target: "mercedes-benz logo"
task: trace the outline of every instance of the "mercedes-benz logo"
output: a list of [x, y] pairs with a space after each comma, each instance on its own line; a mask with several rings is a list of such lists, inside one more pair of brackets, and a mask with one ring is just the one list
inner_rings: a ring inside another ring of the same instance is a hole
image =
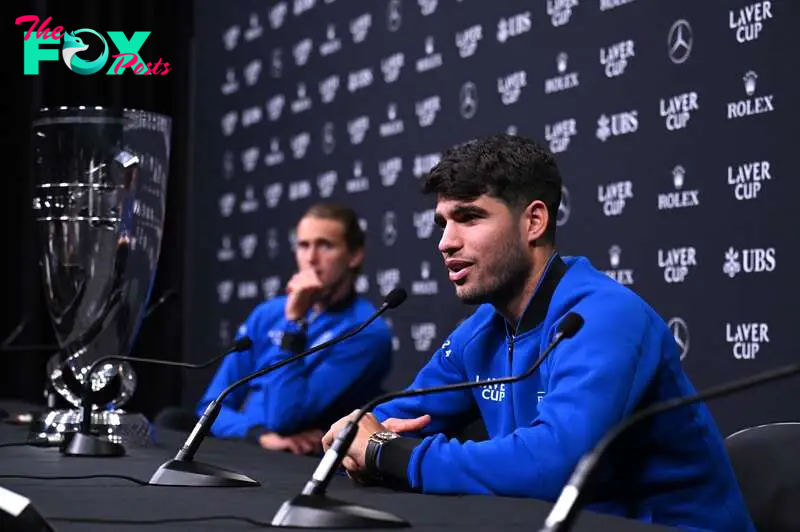
[[387, 28], [392, 32], [397, 31], [402, 23], [402, 9], [400, 0], [390, 0], [387, 9]]
[[334, 130], [334, 126], [332, 122], [328, 122], [323, 126], [322, 137], [322, 149], [325, 154], [330, 154], [334, 151], [336, 143], [335, 142]]
[[686, 61], [691, 53], [693, 42], [693, 34], [690, 24], [685, 19], [678, 19], [671, 27], [668, 36], [668, 53], [672, 62], [676, 64], [680, 64]]
[[283, 69], [283, 65], [282, 50], [279, 48], [277, 48], [272, 51], [271, 60], [271, 75], [275, 78], [281, 77]]
[[682, 318], [674, 317], [668, 321], [668, 326], [672, 333], [676, 343], [680, 350], [680, 359], [683, 360], [688, 352], [690, 343], [689, 330], [687, 324]]
[[571, 211], [571, 203], [568, 189], [564, 186], [562, 186], [562, 191], [561, 201], [558, 208], [556, 220], [557, 226], [563, 226], [568, 221]]
[[386, 246], [392, 246], [396, 242], [397, 236], [396, 214], [392, 211], [387, 211], [384, 216], [383, 221], [383, 241]]
[[462, 117], [466, 119], [472, 118], [476, 113], [478, 105], [478, 97], [476, 85], [470, 81], [462, 85], [460, 92], [460, 109]]

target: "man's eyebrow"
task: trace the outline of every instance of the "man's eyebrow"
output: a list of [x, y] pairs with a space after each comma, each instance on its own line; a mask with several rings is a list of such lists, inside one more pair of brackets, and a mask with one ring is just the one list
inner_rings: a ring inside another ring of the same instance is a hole
[[[461, 205], [453, 208], [450, 212], [451, 217], [466, 216], [471, 215], [473, 216], [484, 217], [489, 213], [484, 208], [474, 205]], [[434, 223], [442, 228], [446, 223], [444, 217], [441, 213], [437, 212], [434, 215]]]
[[316, 244], [332, 244], [333, 242], [332, 240], [324, 237], [317, 237], [319, 238], [311, 239], [298, 239], [297, 242], [299, 243], [303, 242], [304, 243], [310, 243], [312, 242]]
[[459, 216], [469, 215], [484, 216], [489, 213], [483, 208], [475, 205], [461, 205], [454, 208], [450, 213], [454, 216]]

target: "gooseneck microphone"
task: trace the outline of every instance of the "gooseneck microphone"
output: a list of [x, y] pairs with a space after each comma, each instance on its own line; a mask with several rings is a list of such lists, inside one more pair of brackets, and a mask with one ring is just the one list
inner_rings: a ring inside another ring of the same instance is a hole
[[237, 388], [257, 378], [293, 362], [348, 339], [361, 331], [387, 310], [395, 308], [405, 301], [407, 294], [403, 288], [395, 288], [385, 297], [384, 301], [372, 316], [353, 330], [323, 343], [319, 344], [304, 352], [291, 356], [246, 376], [228, 386], [211, 402], [174, 458], [162, 464], [149, 481], [150, 485], [196, 487], [217, 487], [258, 486], [258, 482], [244, 475], [214, 466], [194, 461], [194, 457], [202, 442], [207, 436], [222, 407], [224, 399]]
[[663, 412], [702, 401], [723, 396], [800, 373], [800, 364], [793, 364], [756, 374], [748, 377], [710, 388], [700, 393], [686, 397], [680, 397], [664, 401], [643, 409], [618, 424], [603, 437], [593, 450], [583, 456], [547, 517], [539, 532], [564, 532], [571, 529], [573, 523], [579, 512], [581, 493], [597, 464], [610, 445], [623, 433], [632, 426]]
[[571, 311], [559, 324], [553, 339], [549, 345], [528, 370], [516, 376], [468, 382], [417, 389], [409, 389], [388, 393], [377, 397], [369, 402], [359, 411], [358, 415], [341, 430], [313, 473], [312, 478], [305, 486], [299, 495], [283, 504], [274, 517], [271, 524], [275, 526], [309, 528], [329, 528], [402, 527], [410, 526], [408, 522], [392, 514], [326, 497], [324, 492], [346, 455], [357, 433], [360, 420], [378, 405], [394, 399], [469, 389], [487, 385], [514, 383], [523, 380], [533, 374], [556, 347], [564, 340], [572, 337], [582, 328], [584, 321], [581, 315]]
[[[123, 361], [149, 363], [157, 365], [180, 367], [194, 369], [202, 369], [210, 366], [232, 353], [248, 350], [252, 345], [250, 337], [243, 337], [238, 339], [223, 353], [205, 362], [196, 364], [183, 362], [147, 358], [111, 355], [102, 357], [92, 363], [89, 367], [83, 382], [81, 400], [82, 416], [78, 431], [67, 436], [60, 452], [67, 456], [81, 456], [108, 457], [121, 456], [125, 454], [125, 449], [123, 445], [99, 437], [91, 433], [91, 414], [92, 408], [91, 391], [91, 377], [98, 366], [110, 361]], [[66, 366], [67, 362], [62, 363], [62, 371], [72, 372]]]

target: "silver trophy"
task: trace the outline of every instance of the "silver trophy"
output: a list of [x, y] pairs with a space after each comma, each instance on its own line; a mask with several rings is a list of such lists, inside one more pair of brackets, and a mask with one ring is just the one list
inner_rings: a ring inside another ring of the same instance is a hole
[[[84, 395], [91, 403], [91, 431], [122, 445], [145, 446], [153, 441], [147, 418], [121, 409], [136, 389], [136, 373], [128, 362], [112, 361], [103, 364], [100, 358], [129, 355], [137, 335], [153, 285], [161, 245], [170, 154], [171, 118], [150, 112], [79, 106], [41, 109], [32, 125], [35, 187], [33, 207], [41, 241], [41, 264], [46, 302], [60, 349], [47, 363], [48, 378], [53, 389], [76, 408], [46, 411], [32, 422], [28, 442], [41, 445], [60, 445], [80, 428]], [[89, 376], [89, 368], [96, 363], [97, 367]]]

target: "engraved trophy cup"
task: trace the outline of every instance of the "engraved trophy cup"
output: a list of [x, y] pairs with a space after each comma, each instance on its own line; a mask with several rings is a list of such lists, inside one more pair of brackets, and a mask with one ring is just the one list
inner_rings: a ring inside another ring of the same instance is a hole
[[[33, 206], [40, 242], [40, 262], [46, 302], [60, 350], [46, 363], [50, 386], [75, 408], [46, 411], [31, 423], [28, 443], [58, 446], [78, 430], [82, 417], [81, 407], [88, 378], [92, 389], [86, 398], [92, 402], [91, 431], [112, 442], [140, 447], [151, 443], [151, 426], [145, 417], [121, 409], [136, 389], [136, 373], [129, 363], [118, 361], [100, 362], [103, 357], [129, 355], [137, 335], [153, 285], [161, 245], [170, 154], [171, 118], [150, 112], [82, 106], [41, 109], [32, 125], [35, 185]], [[88, 375], [90, 367], [97, 361], [97, 369]]]

